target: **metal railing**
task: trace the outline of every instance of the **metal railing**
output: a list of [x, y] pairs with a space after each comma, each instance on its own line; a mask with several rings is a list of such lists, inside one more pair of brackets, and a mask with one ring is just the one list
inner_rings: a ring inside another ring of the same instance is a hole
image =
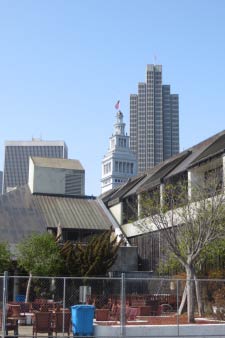
[[[184, 279], [152, 278], [136, 278], [126, 277], [124, 273], [117, 277], [96, 277], [90, 278], [52, 277], [32, 276], [28, 298], [25, 300], [29, 276], [10, 276], [6, 273], [0, 279], [1, 295], [0, 302], [2, 333], [3, 338], [7, 337], [7, 322], [10, 309], [19, 304], [21, 308], [20, 317], [17, 318], [19, 327], [18, 336], [29, 337], [33, 336], [31, 321], [32, 314], [43, 309], [54, 312], [60, 310], [64, 313], [72, 310], [72, 323], [73, 319], [73, 306], [80, 305], [93, 305], [95, 310], [93, 336], [112, 336], [115, 329], [115, 336], [125, 337], [135, 335], [135, 337], [141, 336], [152, 336], [152, 328], [156, 329], [156, 325], [170, 325], [170, 329], [174, 331], [167, 336], [185, 336], [182, 332], [182, 326], [187, 324], [186, 307], [183, 308], [183, 314], [179, 313], [186, 283]], [[208, 329], [203, 336], [225, 336], [225, 280], [206, 280], [198, 280], [200, 302], [195, 304], [195, 320], [202, 328], [204, 322], [213, 326], [212, 334]], [[63, 322], [63, 328], [58, 337], [66, 335]], [[216, 329], [224, 325], [223, 334]], [[201, 317], [198, 313], [199, 304], [201, 308]], [[149, 335], [146, 330], [148, 326]], [[192, 333], [186, 335], [191, 337]], [[99, 315], [104, 314], [104, 318]], [[137, 333], [132, 334], [132, 330]]]

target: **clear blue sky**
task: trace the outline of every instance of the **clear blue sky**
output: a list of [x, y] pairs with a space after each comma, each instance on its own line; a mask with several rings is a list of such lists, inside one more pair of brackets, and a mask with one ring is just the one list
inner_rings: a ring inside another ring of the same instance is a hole
[[146, 65], [153, 63], [156, 54], [156, 63], [163, 65], [163, 83], [171, 85], [172, 93], [178, 93], [180, 98], [180, 150], [185, 149], [220, 131], [225, 129], [225, 0], [219, 0], [103, 0], [0, 0], [0, 109], [1, 121], [0, 144], [0, 170], [3, 170], [4, 148], [4, 140], [30, 140], [33, 136], [48, 140], [65, 140], [69, 149], [69, 157], [80, 160], [86, 171], [86, 194], [98, 195], [100, 191], [101, 161], [108, 148], [109, 138], [113, 131], [116, 111], [114, 107], [117, 100], [121, 99], [121, 109], [124, 114], [127, 132], [129, 133], [129, 93], [137, 93], [137, 83], [145, 80]]

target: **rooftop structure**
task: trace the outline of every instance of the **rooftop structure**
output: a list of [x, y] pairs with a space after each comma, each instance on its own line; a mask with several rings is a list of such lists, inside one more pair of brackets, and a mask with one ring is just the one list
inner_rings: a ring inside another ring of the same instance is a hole
[[53, 157], [54, 158], [68, 158], [68, 150], [66, 145], [64, 141], [46, 141], [39, 139], [33, 139], [30, 141], [6, 141], [5, 144], [4, 174], [3, 175], [3, 193], [10, 191], [20, 186], [27, 184], [28, 180], [29, 164], [29, 156]]
[[29, 166], [29, 178], [28, 183], [32, 193], [46, 193], [50, 194], [73, 195], [78, 195], [80, 196], [85, 194], [85, 171], [81, 163], [77, 160], [73, 160], [57, 158], [30, 157]]

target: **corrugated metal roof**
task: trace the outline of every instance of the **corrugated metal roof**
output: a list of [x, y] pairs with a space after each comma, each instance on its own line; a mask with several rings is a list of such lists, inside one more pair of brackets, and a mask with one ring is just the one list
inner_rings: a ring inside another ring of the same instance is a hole
[[42, 214], [46, 224], [48, 228], [57, 227], [57, 225], [60, 221], [62, 228], [81, 229], [89, 229], [102, 230], [109, 229], [112, 224], [107, 216], [103, 211], [97, 199], [75, 198], [44, 195], [34, 195], [33, 197], [35, 200], [35, 204]]
[[80, 170], [84, 170], [84, 169], [79, 160], [63, 159], [59, 158], [55, 158], [39, 157], [31, 156], [32, 160], [35, 165], [41, 167], [56, 168], [63, 169]]
[[107, 212], [101, 206], [100, 202], [94, 198], [81, 198], [60, 196], [40, 195], [32, 195], [28, 186], [24, 186], [4, 195], [0, 196], [0, 241], [7, 241], [10, 243], [18, 243], [24, 238], [34, 233], [41, 233], [47, 230], [47, 228], [56, 228], [59, 222], [60, 222], [62, 229], [77, 229], [104, 230], [108, 229], [113, 225]]

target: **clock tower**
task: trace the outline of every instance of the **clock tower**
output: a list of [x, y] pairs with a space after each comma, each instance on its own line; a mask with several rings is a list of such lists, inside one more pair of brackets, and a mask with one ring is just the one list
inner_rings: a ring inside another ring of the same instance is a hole
[[137, 162], [135, 154], [130, 150], [129, 136], [125, 132], [125, 124], [123, 121], [123, 113], [119, 110], [116, 115], [116, 121], [114, 125], [114, 132], [109, 139], [109, 147], [108, 151], [104, 157], [102, 161], [102, 169], [101, 188], [101, 192], [103, 193], [120, 185], [126, 182], [129, 178], [137, 175]]

